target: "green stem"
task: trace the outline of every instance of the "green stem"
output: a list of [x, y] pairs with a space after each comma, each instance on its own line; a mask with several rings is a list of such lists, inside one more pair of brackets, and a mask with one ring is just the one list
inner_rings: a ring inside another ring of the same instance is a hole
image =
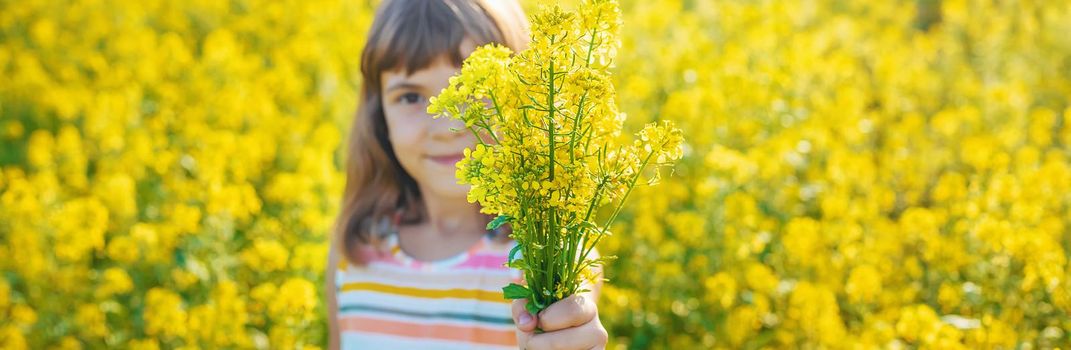
[[[568, 235], [567, 240], [566, 255], [561, 258], [564, 260], [565, 271], [566, 275], [563, 280], [567, 283], [570, 294], [576, 290], [576, 281], [577, 273], [572, 272], [579, 266], [578, 258], [576, 254], [578, 249], [585, 249], [582, 247], [577, 247], [582, 243], [586, 244], [587, 238], [587, 234], [582, 231], [575, 235]], [[584, 105], [586, 101], [587, 92], [585, 92], [578, 103], [577, 108], [577, 113], [573, 119], [574, 123], [570, 131], [569, 147], [570, 163], [575, 163], [575, 149], [577, 141], [582, 139], [583, 135], [578, 136], [578, 130], [584, 115]], [[593, 28], [591, 34], [591, 38], [584, 63], [586, 67], [590, 67], [590, 57], [594, 49], [595, 37], [597, 30]], [[598, 199], [596, 197], [585, 216], [586, 221]], [[573, 58], [575, 63], [576, 56], [574, 53]]]
[[466, 129], [470, 130], [477, 140], [478, 143], [482, 145], [487, 146], [487, 145], [482, 139], [475, 128], [469, 127]]
[[[548, 221], [549, 229], [544, 232], [548, 243], [543, 250], [542, 260], [548, 265], [544, 269], [553, 272], [545, 275], [546, 281], [545, 289], [540, 290], [541, 297], [544, 297], [547, 302], [543, 305], [549, 305], [553, 299], [554, 275], [556, 271], [553, 253], [557, 251], [557, 212], [552, 204], [548, 211]], [[547, 127], [549, 151], [549, 181], [553, 184], [555, 180], [555, 115], [556, 107], [554, 102], [555, 94], [555, 62], [552, 56], [549, 61], [548, 76], [548, 83], [547, 106], [548, 112]], [[552, 45], [555, 39], [553, 36], [549, 39]], [[549, 191], [551, 197], [554, 197], [554, 190]], [[547, 291], [550, 291], [550, 296], [542, 293]]]
[[586, 257], [604, 235], [610, 224], [615, 220], [627, 199], [633, 190], [636, 182], [653, 156], [654, 152], [652, 150], [645, 158], [637, 172], [631, 180], [624, 195], [621, 199], [611, 216], [601, 228], [594, 241], [592, 242], [591, 247], [586, 249], [583, 255]]

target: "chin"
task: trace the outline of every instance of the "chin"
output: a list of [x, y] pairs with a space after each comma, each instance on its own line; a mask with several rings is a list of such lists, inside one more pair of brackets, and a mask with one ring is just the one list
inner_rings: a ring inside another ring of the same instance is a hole
[[470, 188], [470, 186], [466, 184], [457, 184], [455, 179], [452, 178], [447, 181], [440, 181], [430, 186], [429, 190], [435, 195], [444, 198], [458, 198], [467, 202], [467, 194]]

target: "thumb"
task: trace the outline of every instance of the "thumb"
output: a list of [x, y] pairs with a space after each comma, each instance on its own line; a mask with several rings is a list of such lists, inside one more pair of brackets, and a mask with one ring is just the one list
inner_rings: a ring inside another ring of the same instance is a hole
[[536, 317], [532, 315], [526, 310], [525, 305], [528, 300], [526, 299], [516, 299], [512, 301], [512, 312], [513, 318], [516, 328], [516, 332], [517, 342], [520, 348], [524, 349], [528, 340], [534, 335], [534, 331], [538, 324]]

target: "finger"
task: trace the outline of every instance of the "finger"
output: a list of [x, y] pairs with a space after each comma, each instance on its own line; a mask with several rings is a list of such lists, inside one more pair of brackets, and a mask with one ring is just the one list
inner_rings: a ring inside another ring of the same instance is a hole
[[535, 318], [526, 310], [525, 305], [528, 299], [515, 299], [512, 303], [512, 312], [514, 323], [519, 330], [526, 332], [533, 332], [537, 326], [537, 322], [535, 322]]
[[608, 338], [607, 332], [599, 320], [596, 318], [589, 322], [578, 327], [574, 327], [535, 335], [528, 339], [526, 343], [521, 343], [523, 349], [530, 350], [549, 350], [572, 349], [602, 349], [604, 348]]
[[541, 330], [549, 332], [583, 325], [589, 322], [595, 318], [597, 313], [596, 305], [592, 302], [591, 298], [581, 295], [573, 295], [552, 304], [538, 315], [538, 323]]
[[525, 349], [525, 345], [534, 334], [537, 323], [535, 319], [525, 308], [526, 299], [518, 299], [512, 301], [512, 309], [513, 319], [516, 327], [515, 334], [517, 341], [521, 349]]

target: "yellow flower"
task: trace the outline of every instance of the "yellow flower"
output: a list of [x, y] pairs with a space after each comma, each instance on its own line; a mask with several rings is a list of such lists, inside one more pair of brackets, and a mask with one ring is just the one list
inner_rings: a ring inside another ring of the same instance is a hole
[[30, 349], [24, 336], [24, 332], [13, 325], [6, 325], [4, 326], [0, 326], [0, 348], [16, 350], [25, 349]]
[[209, 200], [206, 207], [206, 211], [210, 214], [215, 215], [223, 215], [231, 217], [241, 222], [248, 221], [252, 215], [259, 213], [262, 204], [253, 187], [246, 183], [211, 189], [209, 195]]
[[706, 290], [706, 297], [717, 305], [724, 309], [729, 309], [734, 303], [736, 299], [736, 293], [737, 283], [730, 275], [724, 272], [720, 272], [707, 278], [704, 283]]
[[129, 342], [128, 345], [131, 349], [138, 350], [159, 350], [160, 348], [158, 341], [155, 339], [134, 339]]
[[1014, 328], [1006, 322], [994, 317], [994, 316], [987, 314], [981, 317], [981, 327], [972, 331], [971, 334], [969, 345], [977, 347], [990, 347], [994, 348], [999, 347], [1012, 348], [1019, 342], [1019, 337]]
[[318, 300], [314, 287], [311, 282], [300, 278], [289, 278], [278, 287], [278, 293], [273, 296], [269, 305], [269, 310], [276, 319], [285, 324], [294, 325], [300, 322], [306, 322], [311, 319]]
[[962, 295], [961, 288], [957, 288], [955, 285], [944, 283], [938, 290], [938, 302], [940, 303], [942, 311], [947, 312], [958, 309], [962, 301]]
[[881, 276], [878, 270], [874, 267], [870, 265], [861, 265], [852, 269], [850, 273], [845, 287], [845, 291], [852, 302], [860, 302], [864, 303], [873, 302], [878, 295], [880, 295], [882, 286]]
[[112, 239], [107, 246], [108, 257], [117, 262], [129, 264], [136, 261], [139, 257], [140, 248], [136, 242], [129, 236], [120, 236]]
[[9, 316], [12, 323], [26, 327], [33, 325], [38, 321], [38, 315], [36, 311], [29, 306], [21, 304], [16, 304], [9, 309]]
[[820, 256], [823, 245], [823, 241], [820, 230], [820, 224], [814, 220], [809, 218], [793, 218], [786, 226], [782, 239], [786, 250], [792, 258], [798, 261], [804, 266], [812, 266], [817, 263], [815, 258]]
[[898, 335], [909, 342], [927, 342], [935, 337], [935, 334], [941, 329], [941, 322], [934, 311], [926, 305], [915, 305], [902, 308], [900, 316], [896, 324], [896, 328]]
[[[564, 3], [531, 20], [536, 38], [527, 54], [487, 45], [429, 107], [481, 129], [482, 112], [496, 133], [482, 131], [486, 149], [459, 164], [456, 177], [473, 187], [469, 197], [490, 214], [516, 210], [529, 193], [561, 212], [576, 212], [598, 193], [599, 176], [611, 175], [599, 206], [624, 198], [631, 174], [642, 174], [598, 251], [620, 258], [604, 266], [609, 277], [599, 310], [616, 347], [723, 348], [1013, 348], [1022, 344], [1066, 349], [1071, 310], [1068, 251], [1063, 238], [1069, 227], [1071, 108], [1067, 102], [1070, 12], [1065, 1], [867, 1], [664, 1], [626, 2], [586, 0]], [[0, 213], [0, 348], [250, 348], [265, 341], [270, 347], [297, 348], [322, 338], [323, 312], [283, 312], [277, 320], [270, 309], [288, 278], [308, 278], [318, 304], [323, 257], [345, 175], [337, 160], [359, 99], [358, 60], [377, 2], [271, 2], [254, 11], [235, 11], [225, 2], [178, 2], [148, 7], [132, 1], [6, 2], [0, 14]], [[624, 132], [664, 126], [659, 120], [671, 120], [686, 142], [664, 149], [667, 159], [681, 151], [672, 174], [638, 170], [647, 148]], [[591, 149], [559, 147], [573, 131], [581, 97], [592, 145], [607, 145], [604, 159]], [[147, 302], [154, 287], [175, 298], [174, 336], [155, 326], [166, 310]], [[100, 317], [86, 305], [100, 305], [108, 336], [87, 335], [78, 320]], [[555, 126], [555, 178], [550, 177], [547, 126]], [[545, 112], [516, 108], [533, 104], [559, 106], [551, 123]], [[601, 226], [614, 211], [600, 206], [589, 221]], [[514, 172], [510, 154], [538, 155]], [[555, 96], [549, 104], [548, 62], [555, 62]], [[279, 243], [286, 252], [256, 250], [260, 241]], [[226, 328], [219, 319], [243, 319], [246, 325]]]
[[675, 160], [679, 160], [683, 155], [683, 134], [681, 130], [673, 127], [673, 122], [664, 119], [661, 124], [651, 123], [644, 127], [637, 135], [637, 137], [645, 152], [653, 157], [656, 163], [666, 163]]
[[98, 299], [104, 299], [116, 294], [125, 294], [131, 292], [134, 287], [133, 283], [128, 273], [122, 269], [116, 267], [112, 267], [105, 270], [102, 275], [102, 279], [95, 292]]
[[108, 209], [110, 214], [119, 221], [124, 221], [132, 217], [137, 213], [136, 192], [134, 179], [128, 175], [120, 173], [121, 174], [113, 174], [105, 179], [99, 181], [99, 185], [94, 188], [97, 198], [101, 198]]
[[748, 287], [756, 292], [766, 295], [773, 295], [779, 282], [777, 277], [769, 267], [762, 264], [752, 263], [746, 268], [745, 277]]
[[747, 306], [743, 306], [732, 309], [725, 323], [733, 327], [727, 327], [730, 345], [738, 346], [742, 345], [745, 339], [752, 335], [754, 331], [760, 328], [761, 324], [758, 313], [753, 307]]
[[198, 276], [191, 272], [184, 269], [178, 268], [173, 268], [170, 272], [170, 278], [174, 281], [176, 285], [178, 290], [182, 290], [186, 289], [198, 281]]
[[83, 349], [82, 343], [79, 339], [72, 336], [66, 336], [61, 339], [59, 344], [58, 349], [69, 350], [79, 350]]
[[54, 161], [52, 157], [52, 149], [54, 146], [54, 141], [51, 135], [48, 132], [41, 130], [33, 132], [29, 140], [28, 147], [29, 151], [28, 158], [30, 165], [41, 168], [51, 167]]
[[242, 261], [253, 270], [258, 271], [268, 272], [280, 270], [286, 268], [289, 256], [289, 252], [280, 242], [273, 240], [258, 240], [250, 247], [242, 251], [241, 256]]
[[86, 337], [99, 338], [108, 335], [108, 329], [105, 315], [98, 304], [85, 304], [78, 307], [75, 318], [81, 334]]
[[201, 210], [196, 207], [182, 204], [177, 204], [170, 206], [171, 210], [168, 216], [171, 220], [172, 225], [176, 231], [183, 234], [194, 233], [198, 232], [200, 225], [201, 215]]
[[[0, 44], [0, 137], [0, 271], [0, 348], [117, 348], [253, 347], [243, 339], [269, 332], [268, 326], [213, 327], [214, 334], [181, 330], [199, 316], [231, 319], [252, 318], [255, 313], [239, 307], [251, 286], [280, 283], [290, 276], [318, 276], [328, 241], [323, 239], [338, 208], [332, 194], [341, 193], [344, 175], [333, 161], [361, 87], [350, 72], [363, 44], [359, 40], [372, 20], [373, 4], [335, 3], [274, 4], [264, 11], [237, 13], [219, 5], [138, 6], [130, 1], [108, 4], [82, 2], [4, 4], [0, 31], [15, 33]], [[298, 248], [288, 260], [268, 253], [275, 273], [255, 275], [239, 271], [243, 252], [254, 238], [244, 236], [256, 223], [269, 218], [278, 222], [273, 239]], [[313, 339], [321, 324], [313, 320], [288, 329], [297, 339]], [[218, 282], [221, 275], [237, 278], [230, 292], [199, 286], [202, 278]], [[196, 302], [184, 318], [183, 297]], [[300, 23], [307, 30], [285, 31], [286, 24]], [[321, 18], [322, 13], [347, 13], [346, 18]], [[253, 42], [283, 43], [271, 49]], [[202, 27], [200, 17], [219, 19]], [[216, 342], [224, 331], [228, 342]], [[48, 320], [48, 328], [34, 325]], [[139, 18], [130, 23], [119, 18]]]
[[250, 346], [251, 339], [247, 337], [243, 331], [246, 325], [248, 318], [245, 301], [239, 297], [236, 284], [231, 281], [223, 281], [213, 288], [210, 301], [208, 303], [196, 306], [190, 309], [188, 326], [190, 335], [194, 336], [198, 339], [202, 339], [213, 346], [222, 347], [236, 346], [243, 347]]
[[840, 311], [833, 293], [826, 288], [807, 282], [800, 282], [795, 287], [789, 299], [789, 306], [786, 315], [801, 332], [805, 340], [827, 345], [837, 344], [843, 340], [845, 335], [844, 324], [840, 316]]
[[89, 197], [71, 201], [65, 204], [59, 212], [55, 214], [55, 251], [56, 256], [69, 261], [75, 261], [84, 259], [97, 250], [104, 250], [104, 234], [108, 224], [108, 211], [97, 198]]
[[303, 271], [318, 271], [323, 270], [326, 264], [326, 260], [322, 258], [327, 255], [327, 247], [322, 244], [313, 244], [308, 243], [299, 245], [294, 249], [294, 253], [289, 260], [290, 264], [289, 269]]
[[146, 323], [145, 327], [145, 331], [148, 335], [153, 336], [160, 337], [164, 339], [183, 337], [186, 333], [187, 314], [182, 300], [180, 296], [171, 291], [157, 287], [149, 290], [145, 297], [145, 305], [144, 318]]
[[[618, 140], [625, 117], [618, 110], [609, 67], [617, 53], [619, 12], [616, 0], [583, 2], [575, 12], [568, 12], [555, 5], [532, 17], [531, 43], [526, 49], [511, 56], [510, 50], [495, 44], [480, 46], [464, 62], [458, 75], [449, 79], [449, 85], [430, 101], [427, 111], [436, 116], [446, 116], [463, 121], [479, 144], [457, 164], [458, 183], [471, 185], [467, 200], [480, 204], [482, 212], [498, 216], [492, 226], [510, 222], [523, 257], [512, 265], [524, 271], [529, 286], [510, 285], [503, 290], [508, 297], [529, 299], [529, 310], [535, 312], [579, 290], [583, 270], [599, 261], [587, 258], [595, 243], [602, 237], [648, 165], [662, 168], [683, 157], [683, 133], [668, 121], [649, 124], [638, 133], [634, 145]], [[608, 203], [617, 204], [609, 221], [600, 225], [592, 219], [596, 209]], [[658, 171], [647, 183], [658, 181]], [[555, 258], [562, 251], [567, 258]]]
[[0, 280], [0, 310], [5, 310], [10, 303], [11, 291], [10, 285], [4, 280]]

